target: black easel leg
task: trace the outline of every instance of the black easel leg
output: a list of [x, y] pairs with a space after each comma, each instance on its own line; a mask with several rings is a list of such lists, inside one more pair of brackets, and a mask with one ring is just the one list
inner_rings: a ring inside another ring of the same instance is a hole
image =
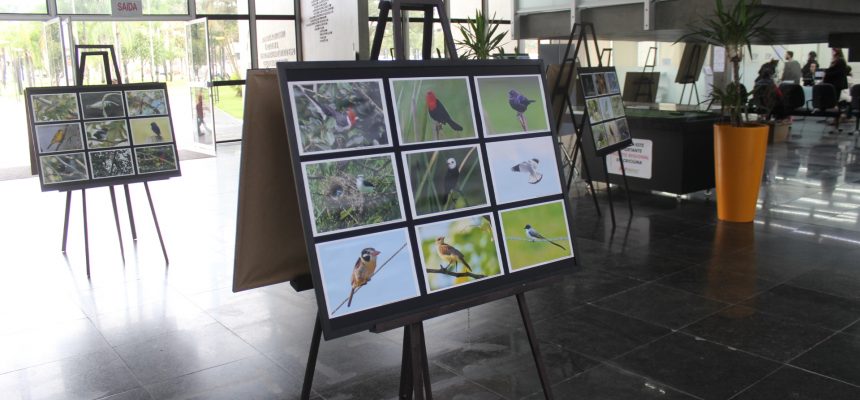
[[[573, 164], [574, 166], [578, 155], [582, 153], [582, 160], [583, 170], [585, 173], [585, 180], [589, 188], [590, 192], [598, 217], [603, 216], [598, 202], [595, 188], [591, 176], [587, 161], [583, 152], [584, 151], [581, 145], [581, 138], [578, 137], [574, 146], [574, 153]], [[570, 187], [573, 176], [571, 170], [571, 175], [569, 176], [568, 187]]]
[[148, 182], [144, 182], [144, 186], [150, 207], [153, 219], [156, 229], [157, 233], [163, 253], [166, 265], [169, 265], [169, 261], [162, 235], [160, 229], [155, 210], [149, 187], [148, 186]]
[[89, 245], [88, 232], [87, 211], [86, 196], [85, 189], [81, 189], [82, 199], [83, 219], [84, 235], [85, 253], [86, 267], [86, 271], [88, 279], [90, 278], [90, 262]]
[[128, 183], [124, 185], [124, 191], [129, 218], [132, 236], [133, 240], [137, 240], [137, 234], [136, 229], [130, 196], [130, 193]]
[[429, 360], [427, 354], [426, 343], [423, 326], [423, 322], [418, 323], [421, 337], [421, 355], [423, 367], [422, 369], [423, 373], [423, 377], [425, 393], [426, 400], [433, 400], [430, 378], [429, 367]]
[[518, 293], [516, 296], [519, 308], [529, 342], [537, 369], [542, 388], [546, 399], [549, 400], [555, 399], [552, 393], [551, 386], [540, 351], [539, 344], [536, 337], [528, 309], [524, 293]]
[[62, 244], [62, 252], [64, 253], [66, 252], [68, 232], [69, 221], [70, 215], [71, 199], [72, 195], [71, 191], [67, 191], [64, 224]]
[[412, 386], [413, 388], [412, 377], [411, 350], [410, 342], [411, 344], [409, 327], [408, 326], [403, 329], [404, 334], [403, 339], [400, 386], [399, 393], [399, 398], [405, 400], [412, 400]]
[[413, 395], [415, 400], [425, 400], [424, 391], [424, 387], [425, 383], [423, 381], [424, 375], [422, 371], [421, 348], [421, 343], [423, 339], [421, 335], [420, 323], [409, 324], [408, 328], [411, 337], [410, 342], [411, 362], [413, 390]]
[[304, 380], [300, 399], [305, 400], [309, 399], [312, 386], [317, 358], [322, 335], [322, 331], [320, 319], [317, 315], [315, 322], [311, 345], [309, 351]]
[[109, 188], [115, 221], [121, 254], [122, 259], [124, 264], [125, 264], [124, 248], [123, 243], [118, 211], [114, 186], [110, 186]]
[[629, 191], [629, 186], [626, 173], [626, 169], [624, 165], [623, 156], [621, 151], [619, 149], [618, 153], [620, 166], [622, 174], [622, 178], [625, 186], [625, 193], [627, 197], [630, 214], [631, 218], [633, 214], [633, 208], [630, 190]]
[[614, 206], [612, 197], [612, 193], [609, 174], [608, 170], [606, 157], [604, 156], [602, 160], [605, 176], [609, 206], [610, 210], [612, 224], [613, 228], [616, 226], [616, 222], [614, 210]]

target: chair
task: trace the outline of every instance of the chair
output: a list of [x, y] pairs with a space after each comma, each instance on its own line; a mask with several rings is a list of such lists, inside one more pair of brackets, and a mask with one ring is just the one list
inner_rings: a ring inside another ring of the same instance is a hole
[[860, 134], [860, 84], [852, 86], [850, 90], [851, 101], [849, 111], [850, 109], [850, 115], [855, 118], [855, 133]]
[[819, 114], [825, 116], [832, 115], [829, 113], [834, 113], [835, 119], [834, 131], [829, 133], [834, 133], [841, 130], [839, 128], [841, 112], [838, 106], [838, 95], [835, 88], [832, 84], [822, 83], [813, 86], [813, 97], [812, 102], [814, 110], [813, 109], [813, 114]]
[[805, 94], [801, 85], [790, 83], [784, 83], [779, 86], [779, 88], [782, 93], [786, 109], [791, 113], [805, 111], [801, 109], [806, 105]]

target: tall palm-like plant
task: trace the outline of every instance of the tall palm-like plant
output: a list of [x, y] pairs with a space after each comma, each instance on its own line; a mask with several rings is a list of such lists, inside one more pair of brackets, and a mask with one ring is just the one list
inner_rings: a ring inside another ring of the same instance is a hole
[[765, 20], [765, 13], [755, 9], [760, 4], [760, 0], [738, 0], [732, 8], [725, 7], [723, 0], [716, 0], [714, 15], [695, 24], [690, 26], [690, 32], [680, 38], [678, 42], [690, 40], [704, 42], [725, 48], [727, 58], [731, 64], [732, 70], [731, 82], [724, 88], [713, 87], [712, 99], [721, 103], [723, 116], [728, 115], [732, 126], [741, 127], [743, 107], [746, 102], [747, 94], [742, 89], [740, 78], [740, 64], [743, 60], [745, 48], [752, 52], [751, 41], [757, 38], [770, 41], [771, 34], [768, 26], [771, 20]]
[[[488, 59], [494, 50], [501, 49], [504, 38], [508, 31], [497, 33], [500, 24], [493, 23], [484, 16], [481, 10], [476, 10], [475, 19], [469, 19], [468, 23], [459, 27], [463, 40], [456, 42], [460, 50], [465, 52], [462, 54], [462, 58], [484, 59]], [[495, 13], [492, 18], [495, 19]]]

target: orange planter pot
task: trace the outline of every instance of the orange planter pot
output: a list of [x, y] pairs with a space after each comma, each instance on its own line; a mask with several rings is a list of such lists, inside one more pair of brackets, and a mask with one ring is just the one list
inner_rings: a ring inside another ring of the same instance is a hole
[[734, 127], [728, 124], [714, 124], [714, 132], [715, 166], [718, 218], [723, 221], [738, 222], [752, 222], [755, 216], [757, 200], [763, 172], [766, 153], [769, 129], [766, 125], [759, 125], [739, 127]]

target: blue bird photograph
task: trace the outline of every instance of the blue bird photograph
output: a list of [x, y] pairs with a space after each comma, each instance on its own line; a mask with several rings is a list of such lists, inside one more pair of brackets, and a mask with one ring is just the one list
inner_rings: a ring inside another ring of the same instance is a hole
[[544, 89], [539, 75], [522, 75], [520, 76], [504, 76], [476, 77], [482, 121], [487, 136], [543, 132], [549, 132], [549, 121], [546, 109]]

